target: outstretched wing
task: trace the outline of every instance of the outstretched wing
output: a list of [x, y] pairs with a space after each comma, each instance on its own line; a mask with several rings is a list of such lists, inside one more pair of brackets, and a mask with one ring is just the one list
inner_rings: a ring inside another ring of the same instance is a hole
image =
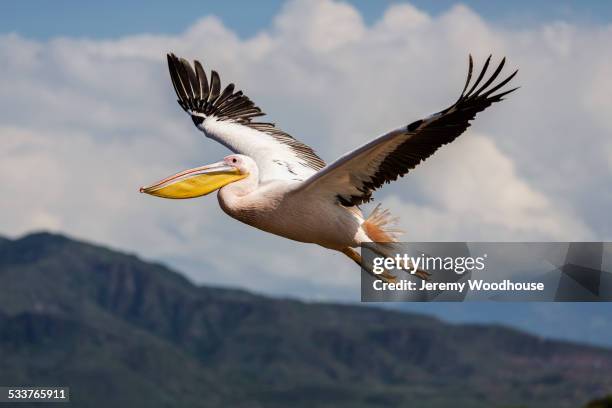
[[195, 60], [193, 66], [186, 60], [169, 53], [167, 56], [169, 71], [179, 104], [191, 117], [195, 125], [209, 137], [221, 143], [236, 153], [248, 155], [255, 160], [258, 166], [261, 182], [275, 179], [304, 180], [326, 165], [323, 160], [317, 156], [313, 149], [279, 129], [272, 123], [254, 121], [253, 119], [265, 115], [252, 101], [231, 83], [222, 90], [220, 78], [217, 72], [213, 70], [209, 80], [200, 62]]
[[440, 147], [453, 141], [468, 128], [478, 112], [482, 111], [494, 103], [502, 100], [504, 96], [517, 89], [501, 90], [516, 75], [518, 69], [496, 85], [492, 85], [498, 77], [505, 63], [504, 57], [491, 76], [482, 83], [490, 63], [491, 56], [489, 56], [475, 82], [469, 87], [472, 78], [473, 62], [470, 54], [468, 75], [464, 88], [458, 100], [451, 106], [426, 118], [390, 132], [343, 156], [299, 185], [294, 193], [311, 193], [335, 197], [342, 205], [349, 206], [358, 205], [371, 199], [372, 192], [383, 185], [404, 175], [430, 156]]

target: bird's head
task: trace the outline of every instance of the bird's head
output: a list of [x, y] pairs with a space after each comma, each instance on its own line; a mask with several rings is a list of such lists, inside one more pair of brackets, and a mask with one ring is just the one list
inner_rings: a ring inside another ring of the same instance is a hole
[[229, 184], [243, 179], [257, 172], [257, 168], [254, 160], [247, 156], [235, 154], [225, 157], [222, 161], [215, 163], [183, 171], [166, 178], [149, 186], [140, 188], [140, 192], [164, 198], [177, 199], [182, 199], [193, 198], [209, 194]]

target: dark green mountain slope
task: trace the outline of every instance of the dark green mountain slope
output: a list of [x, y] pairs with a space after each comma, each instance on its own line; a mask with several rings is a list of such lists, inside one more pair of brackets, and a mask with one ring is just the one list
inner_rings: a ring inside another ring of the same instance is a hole
[[612, 350], [539, 339], [520, 332], [496, 326], [452, 326], [425, 316], [392, 312], [365, 307], [307, 303], [261, 297], [241, 291], [196, 286], [179, 275], [159, 265], [144, 262], [135, 257], [44, 232], [13, 241], [0, 242], [0, 385], [70, 385], [75, 406], [92, 407], [122, 406], [289, 407], [375, 407], [390, 406], [435, 407], [457, 406], [468, 407], [514, 406], [545, 407], [573, 407], [612, 390]]

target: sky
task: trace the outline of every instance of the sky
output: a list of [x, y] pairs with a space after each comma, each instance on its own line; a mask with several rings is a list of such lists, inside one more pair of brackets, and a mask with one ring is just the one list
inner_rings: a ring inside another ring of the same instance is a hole
[[[165, 2], [108, 2], [85, 6], [77, 2], [24, 2], [0, 5], [0, 184], [4, 189], [0, 203], [0, 234], [15, 237], [38, 229], [56, 231], [131, 252], [172, 266], [199, 283], [241, 287], [265, 293], [319, 300], [356, 301], [359, 295], [359, 275], [353, 264], [343, 256], [311, 245], [298, 244], [252, 229], [225, 216], [214, 197], [179, 202], [140, 195], [137, 188], [180, 170], [220, 160], [229, 152], [200, 133], [176, 103], [164, 60], [167, 52], [202, 61], [206, 69], [217, 69], [223, 83], [234, 82], [283, 129], [312, 146], [328, 162], [378, 135], [449, 106], [461, 92], [470, 52], [478, 65], [492, 52], [495, 61], [507, 56], [507, 70], [520, 68], [516, 83], [522, 88], [502, 103], [481, 114], [466, 133], [400, 181], [379, 190], [374, 197], [401, 219], [406, 241], [523, 241], [612, 240], [612, 173], [612, 48], [612, 5], [606, 2], [434, 2], [343, 2], [328, 0], [289, 0], [285, 2], [258, 2], [256, 7], [234, 2], [184, 2], [178, 7]], [[602, 331], [600, 319], [583, 330]], [[450, 308], [432, 309], [444, 316]]]
[[[118, 38], [122, 36], [145, 33], [170, 34], [179, 34], [204, 15], [217, 15], [227, 27], [242, 38], [246, 38], [268, 28], [282, 9], [285, 0], [259, 0], [256, 6], [245, 6], [239, 1], [185, 0], [176, 5], [160, 0], [135, 0], [128, 2], [117, 0], [98, 2], [80, 2], [72, 0], [57, 0], [53, 2], [42, 0], [30, 0], [19, 2], [1, 2], [0, 7], [0, 27], [2, 32], [16, 32], [32, 38], [43, 39], [60, 36], [99, 38]], [[532, 26], [545, 22], [562, 20], [580, 24], [608, 23], [612, 18], [612, 3], [598, 0], [574, 1], [534, 0], [499, 1], [472, 0], [462, 2], [486, 20], [507, 26], [516, 27]], [[401, 2], [390, 0], [353, 0], [347, 2], [359, 11], [366, 25], [375, 23], [390, 6]], [[413, 0], [411, 4], [433, 16], [442, 14], [458, 2], [454, 0]]]

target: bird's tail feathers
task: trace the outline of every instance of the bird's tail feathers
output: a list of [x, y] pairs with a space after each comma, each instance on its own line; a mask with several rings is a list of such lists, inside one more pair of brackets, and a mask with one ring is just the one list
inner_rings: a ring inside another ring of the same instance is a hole
[[398, 218], [391, 215], [390, 211], [387, 209], [381, 209], [379, 203], [369, 216], [364, 221], [362, 224], [362, 228], [373, 242], [389, 243], [393, 242], [397, 242], [399, 237], [405, 232], [397, 227]]
[[[398, 243], [398, 238], [405, 232], [397, 227], [398, 218], [392, 216], [389, 210], [385, 209], [381, 209], [379, 204], [365, 220], [362, 224], [363, 229], [372, 242], [368, 243], [361, 243], [374, 252], [384, 257], [394, 257], [395, 254], [403, 252], [402, 244]], [[424, 280], [428, 280], [430, 275], [427, 271], [419, 269], [415, 272], [416, 276]], [[394, 278], [389, 272], [384, 272]]]

